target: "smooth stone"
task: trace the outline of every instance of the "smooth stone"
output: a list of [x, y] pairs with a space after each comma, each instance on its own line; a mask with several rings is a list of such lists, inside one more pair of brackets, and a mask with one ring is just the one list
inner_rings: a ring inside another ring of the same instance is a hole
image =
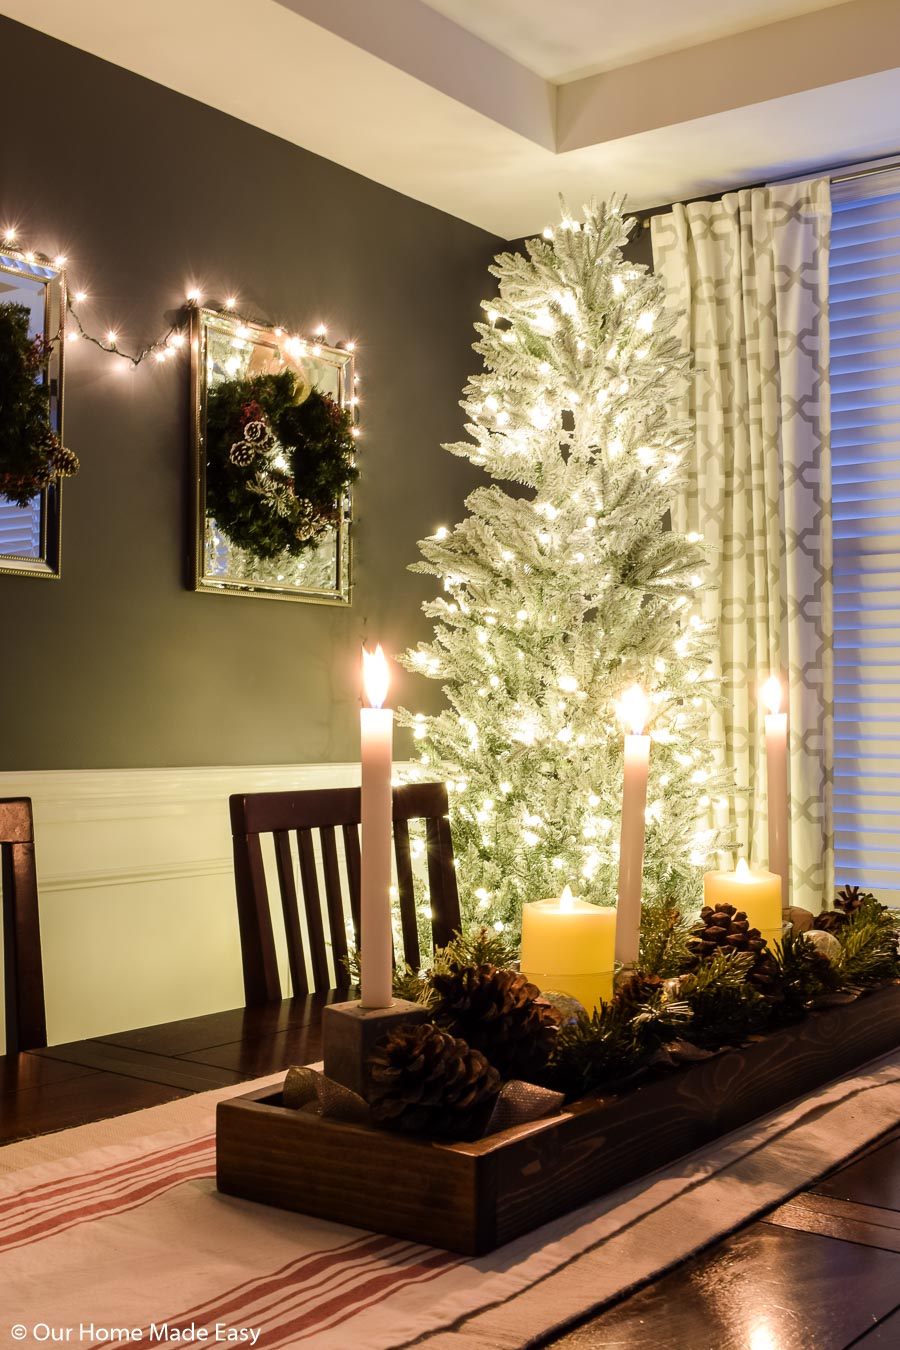
[[833, 963], [841, 955], [841, 945], [837, 938], [832, 934], [823, 930], [811, 929], [803, 934], [804, 938], [814, 944], [820, 953]]

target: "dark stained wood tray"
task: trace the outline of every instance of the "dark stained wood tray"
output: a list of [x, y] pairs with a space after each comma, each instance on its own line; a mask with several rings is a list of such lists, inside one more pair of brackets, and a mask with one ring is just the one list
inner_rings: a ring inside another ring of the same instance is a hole
[[900, 984], [891, 984], [845, 1004], [816, 1011], [803, 1022], [701, 1062], [655, 1074], [625, 1093], [589, 1096], [564, 1108], [558, 1115], [501, 1132], [474, 1143], [444, 1143], [328, 1120], [284, 1107], [271, 1087], [218, 1103], [217, 1112], [217, 1185], [223, 1193], [472, 1255], [481, 1255], [544, 1223], [663, 1165], [900, 1045]]

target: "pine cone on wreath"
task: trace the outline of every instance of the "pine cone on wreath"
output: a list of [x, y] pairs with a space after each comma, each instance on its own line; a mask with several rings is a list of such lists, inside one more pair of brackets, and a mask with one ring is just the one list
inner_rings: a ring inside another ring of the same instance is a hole
[[76, 453], [66, 447], [59, 445], [53, 452], [51, 456], [51, 466], [54, 473], [59, 477], [71, 477], [78, 473], [80, 466], [80, 460]]
[[231, 463], [240, 468], [246, 468], [251, 464], [257, 453], [257, 448], [246, 441], [240, 441], [234, 443], [231, 447], [229, 456]]
[[244, 427], [244, 441], [253, 445], [261, 446], [266, 444], [271, 440], [271, 436], [268, 424], [264, 418], [260, 417], [247, 422]]
[[687, 945], [694, 959], [694, 964], [719, 952], [751, 953], [754, 957], [754, 962], [748, 973], [747, 980], [761, 994], [772, 1001], [780, 997], [780, 982], [777, 967], [759, 930], [750, 926], [746, 913], [728, 904], [722, 904], [715, 908], [703, 906], [699, 921], [692, 930]]
[[383, 1038], [369, 1056], [371, 1118], [378, 1124], [401, 1131], [464, 1139], [477, 1138], [483, 1131], [500, 1090], [500, 1075], [481, 1053], [431, 1023], [402, 1027]]
[[482, 1052], [504, 1078], [532, 1078], [545, 1068], [554, 1046], [560, 1017], [522, 973], [485, 964], [478, 966], [456, 966], [447, 971], [433, 973], [432, 985], [439, 998], [437, 1016], [448, 1023], [454, 1034], [461, 1036], [474, 1048]]

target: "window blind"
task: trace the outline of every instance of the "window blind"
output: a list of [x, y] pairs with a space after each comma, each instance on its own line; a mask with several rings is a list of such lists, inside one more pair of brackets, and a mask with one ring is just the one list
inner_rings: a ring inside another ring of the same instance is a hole
[[895, 904], [900, 903], [900, 171], [892, 170], [833, 184], [830, 293], [835, 639], [835, 858], [837, 884], [861, 883]]
[[40, 557], [41, 529], [41, 516], [40, 497], [25, 507], [20, 507], [5, 497], [0, 496], [0, 555], [10, 555], [34, 558]]

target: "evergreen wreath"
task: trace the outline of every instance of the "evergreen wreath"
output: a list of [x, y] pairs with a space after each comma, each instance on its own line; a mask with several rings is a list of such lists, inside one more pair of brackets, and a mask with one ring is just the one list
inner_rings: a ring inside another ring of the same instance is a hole
[[352, 436], [352, 415], [327, 396], [314, 388], [302, 402], [297, 402], [299, 383], [294, 373], [287, 369], [274, 374], [226, 380], [208, 391], [206, 422], [206, 475], [208, 512], [231, 543], [261, 560], [270, 560], [286, 553], [295, 557], [312, 548], [340, 517], [342, 496], [359, 475], [354, 463], [355, 443]]
[[78, 457], [62, 445], [50, 425], [50, 390], [46, 375], [52, 344], [42, 336], [31, 336], [29, 332], [29, 310], [24, 305], [5, 303], [0, 305], [0, 493], [22, 508], [57, 478], [75, 475], [79, 467]]

